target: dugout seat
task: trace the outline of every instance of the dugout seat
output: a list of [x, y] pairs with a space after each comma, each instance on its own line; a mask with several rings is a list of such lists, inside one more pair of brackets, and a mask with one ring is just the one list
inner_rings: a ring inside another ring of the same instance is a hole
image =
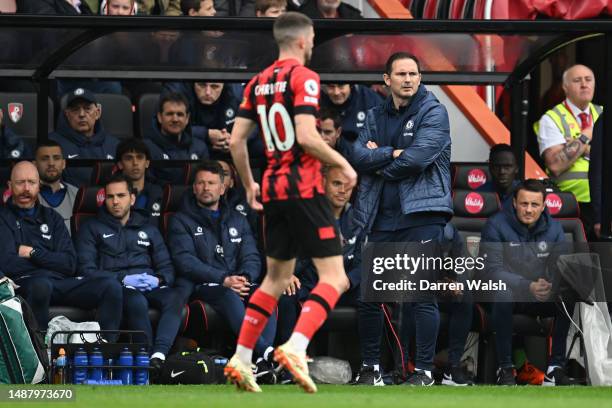
[[154, 114], [158, 111], [158, 105], [160, 94], [154, 93], [148, 93], [142, 95], [138, 103], [138, 111], [137, 109], [139, 124], [139, 133], [142, 138], [146, 136], [151, 126]]
[[547, 194], [545, 201], [549, 212], [551, 216], [561, 223], [564, 230], [566, 241], [576, 243], [585, 243], [587, 242], [583, 224], [580, 219], [580, 212], [578, 203], [573, 193], [556, 191]]
[[73, 208], [73, 214], [71, 218], [71, 231], [72, 237], [76, 237], [79, 229], [87, 219], [95, 217], [98, 211], [98, 208], [104, 203], [105, 195], [104, 188], [99, 186], [90, 186], [86, 187], [79, 187]]
[[491, 192], [477, 192], [466, 190], [458, 190], [453, 192], [453, 201], [454, 215], [450, 221], [457, 229], [459, 233], [468, 247], [468, 252], [470, 249], [467, 238], [474, 236], [479, 238], [487, 219], [500, 210], [500, 202], [497, 193]]
[[100, 161], [95, 163], [91, 176], [90, 184], [93, 186], [103, 186], [118, 169], [116, 163], [107, 161]]
[[468, 164], [458, 163], [453, 165], [452, 170], [453, 168], [452, 190], [476, 190], [483, 185], [493, 179], [486, 164]]
[[[0, 92], [0, 107], [4, 114], [3, 123], [10, 129], [23, 138], [27, 145], [33, 148], [36, 144], [37, 136], [37, 95], [34, 93], [8, 93]], [[48, 98], [47, 110], [48, 108], [48, 124], [47, 128], [48, 132], [52, 131], [54, 127], [53, 123], [54, 113], [54, 108], [52, 100]]]
[[168, 224], [170, 219], [178, 209], [180, 205], [183, 194], [192, 187], [185, 185], [166, 185], [164, 188], [161, 210], [160, 228], [163, 236], [167, 239], [167, 232]]

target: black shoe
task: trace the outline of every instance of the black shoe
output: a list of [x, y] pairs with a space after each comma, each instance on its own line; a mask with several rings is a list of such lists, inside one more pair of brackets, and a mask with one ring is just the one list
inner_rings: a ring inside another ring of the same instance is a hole
[[473, 385], [473, 382], [465, 371], [461, 366], [452, 366], [444, 370], [441, 384], [445, 385], [458, 386], [469, 386]]
[[253, 373], [255, 377], [258, 384], [276, 384], [277, 380], [275, 370], [273, 364], [267, 360], [263, 358], [259, 358], [256, 363]]
[[430, 386], [434, 385], [434, 379], [426, 374], [424, 370], [415, 370], [413, 374], [407, 378], [407, 381], [403, 384], [411, 386]]
[[385, 385], [379, 370], [375, 370], [373, 366], [362, 366], [353, 383], [355, 385], [362, 385], [381, 386]]
[[281, 368], [276, 370], [276, 378], [277, 384], [285, 385], [289, 384], [293, 384], [293, 377], [289, 371], [283, 368]]
[[516, 380], [516, 370], [512, 367], [506, 367], [498, 369], [497, 376], [497, 384], [500, 385], [512, 386], [517, 385]]
[[545, 386], [564, 386], [573, 384], [569, 377], [567, 375], [564, 369], [560, 367], [555, 367], [551, 373], [545, 375], [542, 385]]
[[149, 362], [150, 368], [149, 382], [152, 384], [158, 384], [160, 379], [162, 368], [165, 362], [166, 361], [159, 359], [161, 358], [151, 358]]

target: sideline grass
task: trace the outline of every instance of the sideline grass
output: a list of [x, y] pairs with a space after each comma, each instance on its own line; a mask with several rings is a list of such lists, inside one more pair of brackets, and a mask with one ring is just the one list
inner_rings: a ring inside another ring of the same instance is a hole
[[[0, 402], [0, 407], [7, 406], [18, 408], [49, 406], [53, 408], [74, 408], [78, 407], [97, 408], [177, 407], [202, 408], [207, 407], [260, 408], [282, 407], [293, 408], [312, 408], [335, 407], [342, 408], [409, 407], [435, 408], [439, 407], [460, 408], [496, 407], [531, 408], [553, 407], [600, 408], [612, 407], [612, 387], [505, 387], [481, 386], [460, 388], [456, 387], [411, 387], [403, 386], [381, 387], [361, 387], [322, 385], [317, 394], [311, 395], [305, 394], [295, 386], [264, 386], [262, 394], [239, 393], [230, 385], [217, 385], [215, 386], [182, 386], [112, 387], [70, 386], [76, 392], [76, 402]], [[2, 386], [0, 390], [10, 387]]]

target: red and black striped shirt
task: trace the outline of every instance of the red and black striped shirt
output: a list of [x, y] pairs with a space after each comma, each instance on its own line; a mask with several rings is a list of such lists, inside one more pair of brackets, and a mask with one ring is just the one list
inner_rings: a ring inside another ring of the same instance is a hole
[[297, 142], [294, 118], [296, 114], [309, 114], [316, 115], [318, 108], [320, 85], [319, 76], [294, 59], [278, 60], [253, 78], [246, 87], [243, 100], [237, 115], [251, 120], [258, 121], [263, 139], [268, 163], [262, 179], [262, 201], [312, 198], [316, 192], [323, 194], [324, 190], [320, 162], [303, 150]]

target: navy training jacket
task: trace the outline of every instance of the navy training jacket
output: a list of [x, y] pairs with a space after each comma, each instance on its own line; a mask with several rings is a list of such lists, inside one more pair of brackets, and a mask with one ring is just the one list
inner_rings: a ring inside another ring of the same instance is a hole
[[161, 285], [171, 286], [174, 281], [174, 270], [169, 253], [159, 230], [148, 222], [148, 218], [142, 210], [136, 210], [132, 208], [129, 220], [124, 226], [102, 206], [99, 211], [97, 217], [87, 220], [79, 230], [76, 239], [76, 245], [79, 263], [78, 268], [80, 276], [114, 276], [121, 282], [126, 275], [145, 273], [158, 277]]
[[[37, 276], [58, 279], [75, 276], [77, 258], [71, 239], [63, 219], [55, 210], [36, 204], [33, 216], [22, 215], [20, 210], [12, 204], [11, 198], [4, 207], [0, 209], [0, 258], [3, 264], [2, 269], [7, 276], [16, 281], [25, 277]], [[18, 250], [20, 245], [32, 246], [36, 250], [31, 258], [20, 258]]]
[[220, 219], [213, 220], [207, 215], [205, 210], [198, 206], [193, 192], [189, 191], [184, 195], [179, 211], [171, 219], [169, 223], [168, 241], [178, 274], [197, 284], [208, 283], [222, 284], [227, 276], [237, 275], [246, 276], [251, 283], [257, 281], [261, 272], [261, 262], [256, 243], [246, 217], [231, 209], [222, 201], [220, 208], [221, 212]]

